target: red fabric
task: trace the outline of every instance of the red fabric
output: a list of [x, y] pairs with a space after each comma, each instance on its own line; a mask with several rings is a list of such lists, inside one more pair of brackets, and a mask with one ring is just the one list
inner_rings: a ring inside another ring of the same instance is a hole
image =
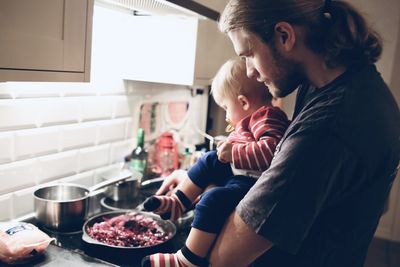
[[184, 213], [185, 209], [184, 205], [180, 202], [179, 198], [174, 194], [171, 196], [153, 196], [161, 201], [160, 206], [156, 209], [153, 212], [160, 215], [168, 212], [172, 213], [170, 219], [174, 221], [175, 221], [180, 218], [183, 213]]
[[251, 115], [243, 119], [236, 125], [235, 130], [228, 137], [228, 141], [233, 143], [232, 155], [234, 167], [238, 169], [243, 169], [261, 171], [266, 170], [269, 166], [272, 159], [276, 147], [289, 124], [286, 114], [280, 108], [269, 105], [267, 106], [263, 106]]
[[[169, 266], [172, 267], [189, 267], [181, 261], [180, 261], [178, 256], [175, 254], [169, 254], [155, 253], [157, 254], [150, 255], [150, 262], [152, 267], [155, 267], [157, 262], [159, 267], [167, 267], [166, 262], [169, 262]], [[178, 265], [176, 265], [175, 260], [176, 259], [177, 259]]]

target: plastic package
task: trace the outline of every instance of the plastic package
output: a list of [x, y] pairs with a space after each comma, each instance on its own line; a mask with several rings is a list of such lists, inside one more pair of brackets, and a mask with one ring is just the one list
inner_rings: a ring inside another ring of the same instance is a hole
[[50, 237], [35, 226], [31, 224], [22, 222], [0, 222], [0, 261], [2, 261], [11, 264], [26, 262], [37, 255], [45, 251], [49, 244], [55, 239]]

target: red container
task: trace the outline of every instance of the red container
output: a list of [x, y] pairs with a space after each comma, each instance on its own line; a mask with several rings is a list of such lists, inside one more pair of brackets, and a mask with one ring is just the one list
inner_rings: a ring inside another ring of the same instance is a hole
[[178, 154], [177, 145], [173, 138], [173, 134], [169, 132], [163, 132], [159, 138], [156, 143], [156, 149], [155, 153], [156, 163], [161, 171], [161, 176], [167, 176], [179, 167], [179, 158]]

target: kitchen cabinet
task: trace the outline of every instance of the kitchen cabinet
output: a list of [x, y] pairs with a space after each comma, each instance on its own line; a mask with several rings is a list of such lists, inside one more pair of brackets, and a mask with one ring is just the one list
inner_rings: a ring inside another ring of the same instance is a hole
[[94, 0], [0, 0], [0, 81], [63, 81], [78, 82], [89, 81], [90, 75], [90, 65], [92, 21]]

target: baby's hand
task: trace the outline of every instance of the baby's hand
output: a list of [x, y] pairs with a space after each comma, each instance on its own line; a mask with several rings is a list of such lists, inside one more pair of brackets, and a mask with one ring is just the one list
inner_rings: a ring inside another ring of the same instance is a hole
[[183, 182], [187, 177], [188, 179], [187, 171], [183, 170], [174, 170], [169, 176], [165, 177], [165, 178], [162, 184], [155, 194], [156, 195], [165, 195], [163, 194], [169, 195], [173, 194], [177, 189], [177, 186]]
[[217, 152], [218, 158], [221, 162], [226, 163], [231, 163], [232, 161], [232, 150], [233, 144], [227, 141], [222, 141], [217, 144]]

